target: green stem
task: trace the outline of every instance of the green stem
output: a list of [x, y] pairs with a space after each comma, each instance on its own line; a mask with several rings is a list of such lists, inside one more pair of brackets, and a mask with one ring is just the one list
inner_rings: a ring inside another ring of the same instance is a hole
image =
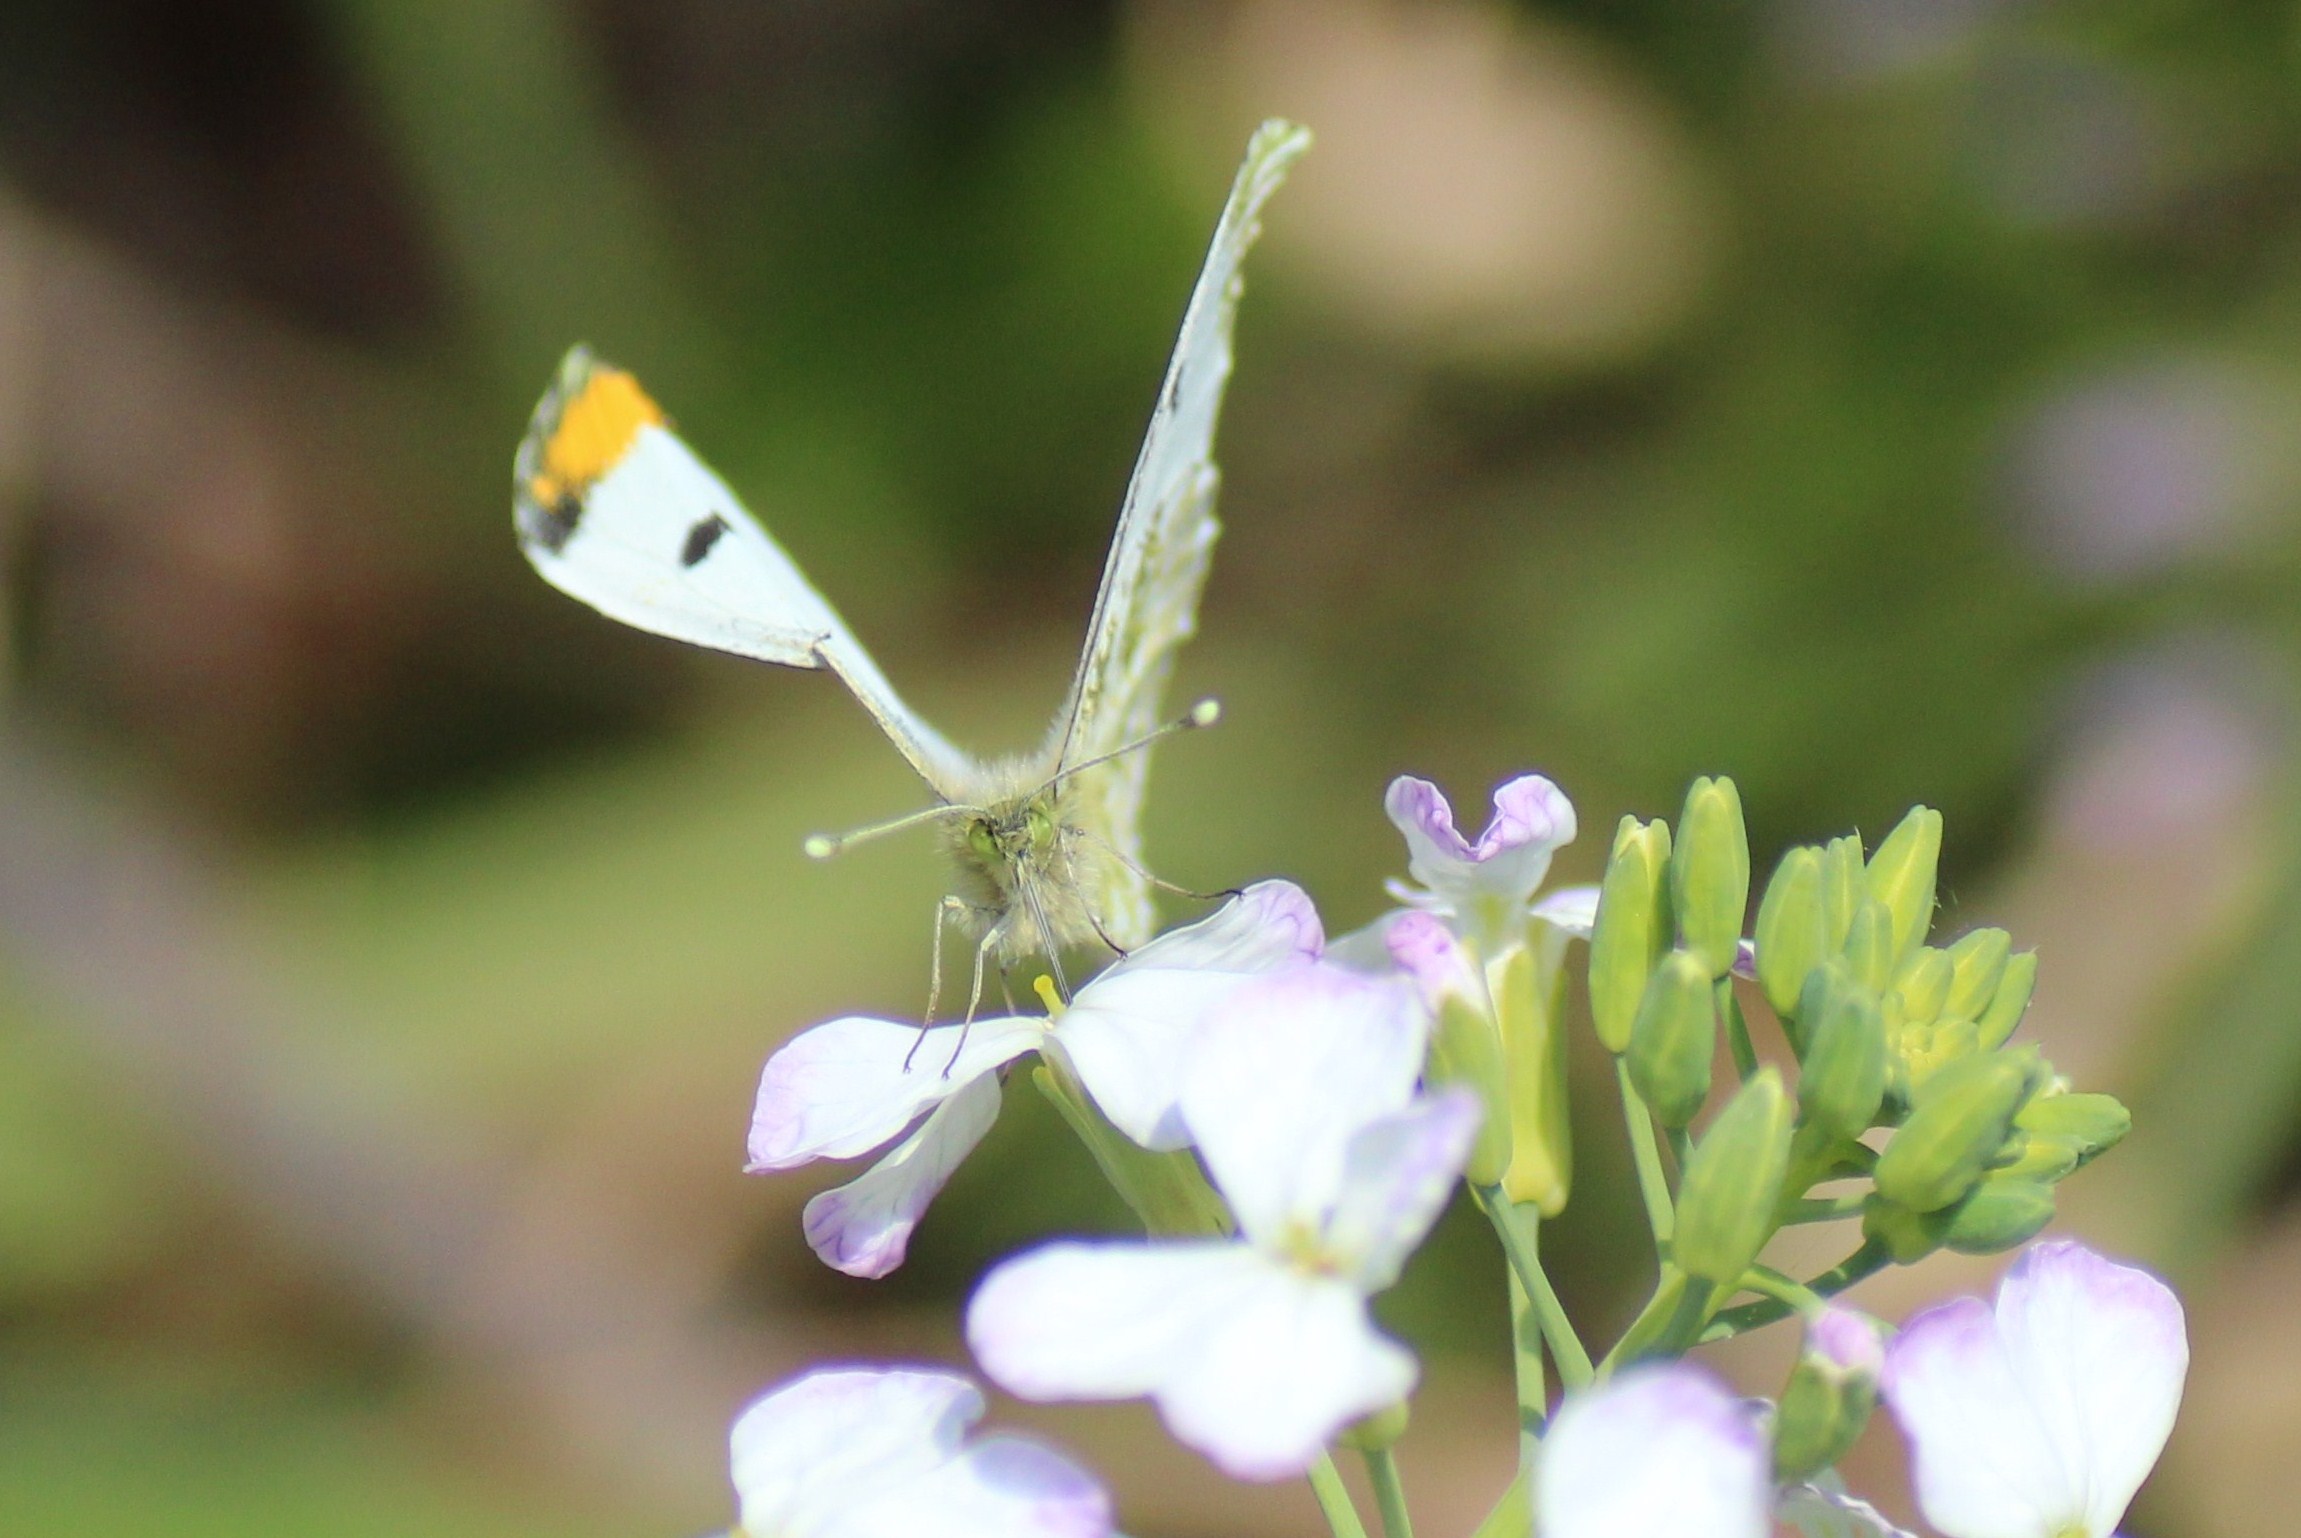
[[[1830, 1298], [1889, 1265], [1891, 1256], [1883, 1244], [1871, 1240], [1838, 1265], [1803, 1285], [1816, 1300]], [[1773, 1297], [1764, 1301], [1719, 1311], [1702, 1334], [1703, 1342], [1732, 1338], [1789, 1316], [1795, 1309]]]
[[1708, 1316], [1717, 1291], [1711, 1284], [1687, 1277], [1673, 1265], [1667, 1265], [1649, 1301], [1596, 1368], [1596, 1376], [1603, 1381], [1619, 1368], [1649, 1357], [1671, 1357], [1680, 1355], [1693, 1344]]
[[1412, 1526], [1402, 1483], [1391, 1449], [1366, 1449], [1364, 1454], [1369, 1480], [1373, 1489], [1386, 1538], [1412, 1538]]
[[1735, 995], [1732, 975], [1729, 971], [1727, 976], [1718, 980], [1715, 986], [1717, 1007], [1726, 1024], [1728, 1044], [1739, 1078], [1746, 1083], [1757, 1071], [1758, 1061], [1746, 1019]]
[[1334, 1538], [1367, 1538], [1367, 1533], [1329, 1453], [1322, 1452], [1306, 1476]]
[[1154, 1152], [1139, 1147], [1112, 1126], [1093, 1103], [1059, 1055], [1050, 1053], [1032, 1070], [1032, 1082], [1055, 1107], [1088, 1150], [1108, 1182], [1143, 1223], [1146, 1233], [1154, 1237], [1206, 1237], [1227, 1235], [1235, 1231], [1229, 1211], [1188, 1151]]
[[[1473, 1191], [1501, 1240], [1513, 1279], [1524, 1294], [1534, 1324], [1558, 1369], [1562, 1384], [1570, 1391], [1587, 1386], [1594, 1377], [1594, 1367], [1541, 1263], [1538, 1243], [1539, 1213], [1532, 1205], [1511, 1203], [1498, 1186]], [[1538, 1396], [1531, 1406], [1539, 1413], [1543, 1400]]]
[[1652, 1117], [1631, 1081], [1626, 1062], [1616, 1059], [1618, 1085], [1637, 1178], [1656, 1248], [1666, 1250], [1674, 1233], [1674, 1207], [1662, 1164]]
[[1753, 1264], [1739, 1281], [1739, 1289], [1755, 1292], [1781, 1303], [1800, 1313], [1816, 1312], [1824, 1305], [1824, 1299], [1810, 1288], [1772, 1267]]
[[1532, 1538], [1532, 1501], [1529, 1487], [1530, 1473], [1522, 1467], [1498, 1502], [1474, 1531], [1472, 1538]]

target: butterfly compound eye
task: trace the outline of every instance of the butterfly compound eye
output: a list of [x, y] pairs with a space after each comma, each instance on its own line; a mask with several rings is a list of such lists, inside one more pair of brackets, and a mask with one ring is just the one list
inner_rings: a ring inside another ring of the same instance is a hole
[[978, 818], [969, 822], [966, 833], [966, 841], [969, 851], [986, 864], [995, 863], [1000, 855], [994, 828], [985, 820]]

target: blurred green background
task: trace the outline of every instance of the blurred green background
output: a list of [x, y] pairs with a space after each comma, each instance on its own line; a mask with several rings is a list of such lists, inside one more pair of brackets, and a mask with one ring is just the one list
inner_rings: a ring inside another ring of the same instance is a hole
[[[723, 1428], [742, 1398], [809, 1359], [904, 1353], [958, 1361], [954, 1306], [987, 1261], [1048, 1230], [1117, 1222], [1083, 1158], [1023, 1090], [886, 1284], [848, 1284], [805, 1254], [797, 1208], [822, 1179], [738, 1174], [753, 1076], [777, 1041], [830, 1011], [918, 1009], [939, 870], [922, 840], [808, 865], [800, 837], [910, 808], [920, 792], [831, 681], [707, 657], [615, 627], [544, 588], [509, 538], [507, 466], [533, 400], [576, 339], [635, 369], [938, 723], [984, 749], [1033, 741], [1062, 687], [1171, 334], [1247, 128], [1282, 113], [1319, 133], [1252, 262], [1223, 445], [1225, 540], [1176, 698], [1221, 694], [1225, 727], [1162, 750], [1147, 836], [1162, 874], [1204, 888], [1282, 872], [1310, 886], [1337, 933], [1374, 915], [1403, 856], [1378, 807], [1391, 774], [1435, 776], [1466, 806], [1507, 773], [1540, 768], [1575, 797], [1585, 834], [1559, 868], [1587, 878], [1621, 813], [1669, 814], [1695, 772], [1739, 779], [1759, 854], [1931, 803], [1948, 814], [1944, 924], [2005, 923], [2045, 953], [2033, 1030], [2063, 1070], [2136, 1106], [2133, 1141], [2068, 1187], [2064, 1225], [2178, 1276], [2197, 1337], [2189, 1412], [2135, 1531], [2230, 1536], [2278, 1529], [2300, 1440], [2301, 887], [2291, 735], [2301, 597], [2301, 10], [2192, 0], [1744, 0], [1501, 5], [1468, 0], [590, 0], [15, 0], [0, 18], [0, 528], [10, 705], [0, 724], [0, 1532], [30, 1535], [691, 1533], [727, 1521]], [[1464, 1531], [1507, 1477], [1512, 1442], [1497, 1258], [1452, 1222], [1384, 1308], [1430, 1355], [1407, 1464], [1432, 1532]], [[1315, 1531], [1307, 1495], [1227, 1486], [1126, 1408], [1035, 1415], [1104, 1466], [1138, 1535]], [[1617, 1325], [1645, 1259], [1605, 1103], [1591, 1092], [1580, 1184], [1546, 1246], [1582, 1319]], [[1887, 1316], [1988, 1273], [1933, 1264], [1860, 1295]], [[1895, 1450], [1880, 1433], [1857, 1479], [1890, 1492]], [[1769, 1388], [1764, 1348], [1721, 1364]]]

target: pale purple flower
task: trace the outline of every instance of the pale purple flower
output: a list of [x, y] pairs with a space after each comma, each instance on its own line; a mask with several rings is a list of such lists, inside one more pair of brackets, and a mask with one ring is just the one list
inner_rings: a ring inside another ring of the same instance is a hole
[[1091, 1476], [1039, 1442], [1003, 1433], [967, 1442], [965, 1432], [984, 1412], [981, 1392], [965, 1378], [926, 1368], [844, 1368], [813, 1371], [764, 1395], [743, 1410], [731, 1431], [731, 1473], [738, 1500], [741, 1538], [1105, 1538], [1113, 1530], [1109, 1498]]
[[1535, 1476], [1536, 1532], [1546, 1538], [1768, 1538], [1771, 1485], [1768, 1449], [1752, 1409], [1701, 1368], [1679, 1362], [1630, 1368], [1603, 1385], [1568, 1399], [1541, 1444]]
[[1877, 1321], [1857, 1311], [1833, 1302], [1806, 1319], [1804, 1327], [1804, 1350], [1843, 1373], [1875, 1380], [1884, 1372], [1885, 1348]]
[[829, 1021], [797, 1036], [770, 1058], [761, 1077], [748, 1143], [748, 1171], [784, 1170], [823, 1159], [853, 1158], [895, 1145], [861, 1178], [811, 1199], [803, 1217], [808, 1241], [825, 1263], [852, 1276], [881, 1277], [901, 1264], [913, 1228], [950, 1175], [989, 1130], [1000, 1106], [999, 1070], [1030, 1051], [1061, 1053], [1102, 1112], [1126, 1135], [1146, 1147], [1171, 1150], [1188, 1142], [1176, 1105], [1190, 1046], [1209, 1008], [1250, 978], [1315, 961], [1324, 944], [1319, 919], [1306, 894], [1288, 882], [1270, 881], [1252, 886], [1205, 919], [1170, 931], [1109, 966], [1084, 986], [1059, 1017], [1002, 1016], [922, 1031], [902, 1022], [855, 1016]]
[[1544, 880], [1555, 850], [1573, 841], [1578, 828], [1572, 803], [1552, 782], [1538, 775], [1524, 775], [1506, 782], [1494, 790], [1491, 820], [1475, 840], [1466, 840], [1456, 826], [1452, 806], [1437, 785], [1410, 775], [1393, 780], [1385, 796], [1385, 811], [1409, 844], [1409, 875], [1420, 887], [1394, 886], [1394, 894], [1409, 905], [1465, 914], [1489, 903], [1522, 912]]
[[2175, 1420], [2189, 1357], [2182, 1308], [2169, 1287], [2145, 1271], [2118, 1265], [2071, 1241], [2036, 1244], [2006, 1273], [1993, 1304], [1962, 1297], [1911, 1319], [1889, 1348], [1882, 1391], [1912, 1449], [1917, 1498], [1928, 1521], [1949, 1538], [2109, 1538], [2158, 1456]]
[[1428, 1023], [1409, 985], [1323, 965], [1282, 972], [1241, 987], [1212, 1012], [1181, 1091], [1181, 1111], [1210, 1174], [1239, 1220], [1237, 1240], [1057, 1242], [1000, 1265], [983, 1283], [968, 1308], [967, 1338], [986, 1372], [1008, 1391], [1035, 1400], [1153, 1398], [1173, 1434], [1237, 1477], [1265, 1481], [1303, 1473], [1341, 1426], [1404, 1398], [1418, 1375], [1413, 1356], [1373, 1326], [1366, 1299], [1389, 1286], [1445, 1205], [1477, 1131], [1477, 1099], [1463, 1089], [1416, 1097]]

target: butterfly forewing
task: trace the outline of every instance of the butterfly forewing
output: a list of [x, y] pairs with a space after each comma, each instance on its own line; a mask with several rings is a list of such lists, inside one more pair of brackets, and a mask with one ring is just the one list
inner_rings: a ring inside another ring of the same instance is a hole
[[[1307, 130], [1275, 119], [1257, 130], [1241, 165], [1188, 307], [1121, 510], [1073, 687], [1053, 730], [1055, 767], [1080, 763], [1138, 739], [1159, 725], [1165, 687], [1179, 647], [1195, 632], [1198, 603], [1219, 529], [1213, 510], [1220, 475], [1213, 461], [1213, 441], [1224, 388], [1232, 368], [1232, 339], [1244, 258], [1258, 234], [1261, 209], [1310, 142]], [[1148, 938], [1155, 921], [1141, 859], [1139, 827], [1149, 756], [1139, 751], [1080, 774], [1066, 792], [1066, 816], [1122, 857], [1100, 862], [1108, 889], [1088, 896], [1111, 936], [1130, 946]]]
[[[834, 611], [770, 535], [678, 437], [631, 376], [574, 349], [538, 410], [515, 464], [515, 520], [524, 552], [548, 582], [615, 619], [661, 635], [785, 666], [829, 669], [841, 677], [949, 809], [936, 815], [961, 869], [961, 903], [984, 939], [1005, 958], [1103, 939], [1127, 947], [1148, 939], [1155, 921], [1138, 838], [1148, 752], [1119, 750], [1154, 731], [1177, 649], [1191, 636], [1215, 538], [1213, 436], [1231, 358], [1241, 265], [1257, 234], [1261, 207], [1310, 140], [1302, 128], [1272, 120], [1253, 136], [1194, 291], [1124, 500], [1073, 686], [1042, 750], [1024, 759], [986, 766], [959, 751], [907, 707]], [[1064, 772], [1116, 752], [1109, 762]]]
[[579, 346], [563, 362], [557, 384], [540, 403], [515, 463], [515, 521], [523, 551], [546, 581], [610, 617], [666, 637], [784, 666], [830, 669], [842, 678], [931, 787], [948, 799], [975, 778], [969, 759], [908, 708], [834, 610], [724, 483], [677, 436], [629, 374], [604, 364]]

